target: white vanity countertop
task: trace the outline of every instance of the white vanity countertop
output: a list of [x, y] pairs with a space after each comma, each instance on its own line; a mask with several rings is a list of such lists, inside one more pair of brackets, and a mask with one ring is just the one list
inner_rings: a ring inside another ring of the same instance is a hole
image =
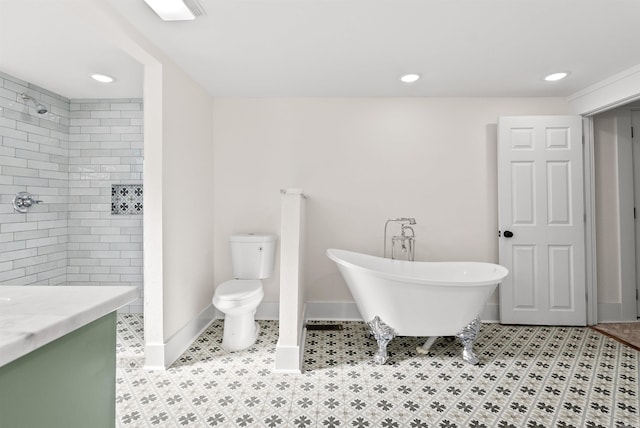
[[0, 367], [13, 361], [44, 345], [53, 341], [105, 315], [138, 298], [138, 291], [136, 287], [122, 286], [0, 286]]

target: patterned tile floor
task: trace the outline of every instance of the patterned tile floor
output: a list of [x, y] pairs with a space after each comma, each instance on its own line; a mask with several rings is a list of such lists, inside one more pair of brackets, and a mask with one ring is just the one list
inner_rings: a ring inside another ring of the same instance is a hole
[[343, 331], [307, 331], [303, 373], [299, 375], [272, 374], [278, 321], [261, 321], [262, 328], [257, 344], [245, 352], [227, 353], [220, 348], [222, 321], [215, 321], [167, 372], [142, 370], [143, 332], [141, 315], [121, 314], [118, 319], [117, 418], [119, 427], [298, 427], [302, 428], [383, 427], [640, 427], [639, 404], [639, 352], [588, 328], [506, 326], [484, 323], [474, 349], [481, 362], [477, 367], [462, 362], [459, 342], [439, 337], [428, 356], [417, 355], [414, 350], [421, 342], [419, 338], [403, 337], [394, 339], [389, 346], [390, 361], [382, 367], [370, 362], [376, 347], [363, 322], [343, 322]]

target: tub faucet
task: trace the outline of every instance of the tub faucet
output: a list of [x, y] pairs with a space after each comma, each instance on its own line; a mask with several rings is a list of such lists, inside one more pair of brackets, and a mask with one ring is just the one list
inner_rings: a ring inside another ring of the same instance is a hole
[[394, 259], [395, 257], [394, 249], [397, 242], [401, 243], [401, 251], [403, 254], [407, 254], [407, 260], [414, 261], [414, 248], [415, 234], [414, 230], [411, 226], [416, 224], [415, 218], [393, 218], [386, 221], [384, 229], [384, 236], [383, 257], [387, 257], [387, 252], [386, 248], [387, 244], [387, 227], [390, 222], [400, 223], [400, 235], [393, 236], [392, 239], [391, 258]]
[[[413, 248], [413, 240], [415, 237], [415, 233], [412, 227], [404, 224], [401, 224], [401, 233], [400, 237], [401, 245], [401, 250], [403, 254], [406, 254], [408, 250], [407, 247], [407, 243], [408, 241], [409, 249], [412, 254]], [[410, 255], [410, 260], [413, 260], [413, 254]], [[407, 236], [407, 231], [411, 232], [410, 236]], [[415, 225], [415, 220], [414, 223]]]
[[397, 218], [388, 220], [393, 222], [405, 223], [405, 222], [409, 224], [410, 225], [415, 225], [416, 223], [415, 218]]
[[[401, 227], [401, 236], [406, 236], [406, 231], [410, 231], [411, 233], [410, 237], [415, 237], [415, 233], [412, 227], [404, 224], [402, 224]], [[415, 224], [415, 222], [413, 223], [408, 223], [411, 224]]]

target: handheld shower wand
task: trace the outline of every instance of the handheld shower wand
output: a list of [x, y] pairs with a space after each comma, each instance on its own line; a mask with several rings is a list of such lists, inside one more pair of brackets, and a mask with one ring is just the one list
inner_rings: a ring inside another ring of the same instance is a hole
[[25, 93], [23, 93], [19, 94], [19, 96], [26, 105], [30, 100], [34, 105], [37, 113], [41, 115], [45, 114], [49, 111], [48, 110], [45, 106], [38, 102], [31, 96]]

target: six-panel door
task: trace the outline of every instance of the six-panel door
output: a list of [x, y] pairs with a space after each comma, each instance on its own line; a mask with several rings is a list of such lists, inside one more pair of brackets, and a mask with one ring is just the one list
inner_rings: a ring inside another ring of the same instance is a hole
[[580, 116], [516, 116], [499, 118], [498, 148], [499, 250], [500, 263], [511, 271], [500, 287], [500, 302], [501, 322], [507, 324], [586, 325], [583, 170], [582, 122]]

